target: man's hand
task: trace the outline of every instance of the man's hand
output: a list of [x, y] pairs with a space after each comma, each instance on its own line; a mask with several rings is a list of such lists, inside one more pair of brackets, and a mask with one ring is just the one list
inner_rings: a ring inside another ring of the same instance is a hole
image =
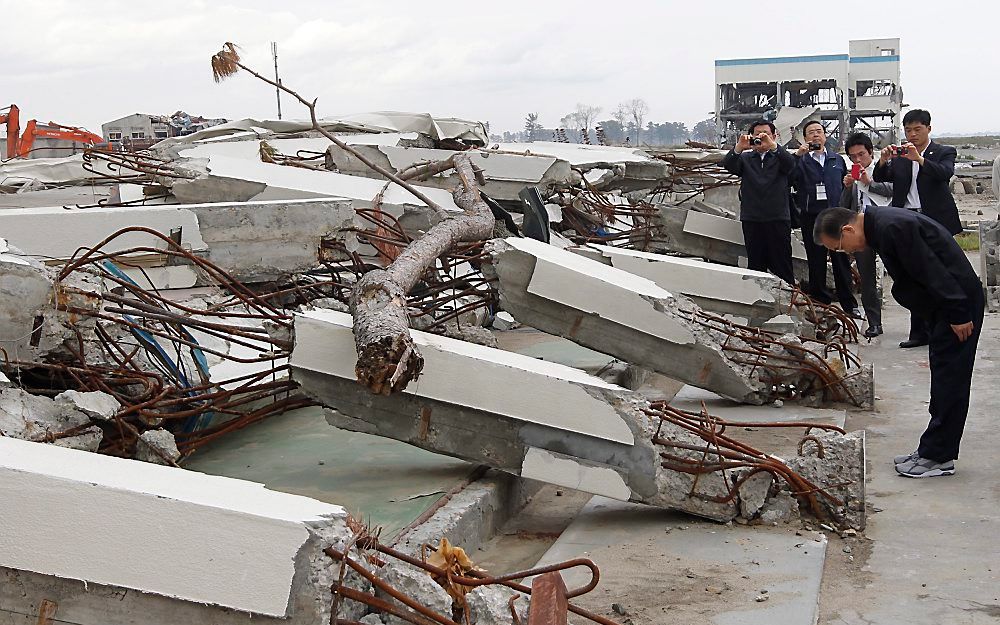
[[737, 154], [739, 154], [750, 147], [750, 135], [740, 135], [736, 144], [733, 151]]
[[843, 184], [845, 188], [848, 187], [852, 186], [852, 185], [854, 181], [853, 177], [849, 174], [848, 174], [844, 176], [843, 180]]
[[802, 143], [796, 151], [796, 155], [801, 157], [809, 152], [810, 150], [808, 143]]
[[900, 147], [905, 147], [907, 151], [905, 158], [909, 160], [918, 162], [922, 164], [923, 158], [920, 153], [916, 146], [911, 143], [908, 143]]
[[893, 158], [895, 154], [896, 146], [892, 145], [887, 146], [881, 150], [880, 155], [879, 163], [883, 165]]
[[974, 329], [974, 325], [971, 321], [966, 323], [957, 325], [951, 324], [952, 329], [960, 342], [965, 342], [972, 334]]
[[873, 183], [868, 173], [867, 169], [862, 168], [861, 171], [859, 180], [865, 185], [869, 186]]
[[761, 140], [761, 146], [769, 151], [774, 150], [778, 147], [776, 142], [770, 134], [766, 132], [761, 132], [758, 136]]

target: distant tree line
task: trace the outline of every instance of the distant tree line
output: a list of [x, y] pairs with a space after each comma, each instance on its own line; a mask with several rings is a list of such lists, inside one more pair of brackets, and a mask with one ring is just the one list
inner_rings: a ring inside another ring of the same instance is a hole
[[545, 127], [536, 112], [527, 113], [522, 130], [491, 134], [491, 140], [501, 142], [523, 142], [567, 140], [573, 143], [600, 143], [596, 130], [601, 127], [606, 141], [612, 145], [645, 145], [664, 146], [681, 145], [690, 140], [713, 144], [717, 143], [716, 126], [713, 117], [700, 121], [692, 129], [688, 129], [685, 123], [667, 121], [660, 123], [646, 120], [649, 105], [639, 97], [618, 105], [611, 113], [611, 119], [600, 120], [601, 107], [579, 103], [575, 110], [562, 117], [554, 128]]

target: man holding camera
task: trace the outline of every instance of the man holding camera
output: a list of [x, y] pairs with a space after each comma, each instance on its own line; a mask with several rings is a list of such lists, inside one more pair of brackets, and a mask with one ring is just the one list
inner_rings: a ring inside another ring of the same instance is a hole
[[721, 163], [729, 172], [741, 178], [740, 197], [741, 206], [740, 217], [743, 231], [749, 270], [770, 271], [790, 285], [794, 285], [791, 246], [791, 231], [789, 203], [789, 175], [795, 165], [795, 158], [777, 143], [775, 126], [770, 122], [762, 120], [751, 123], [748, 134], [740, 136], [734, 148], [727, 153]]
[[814, 241], [812, 234], [816, 216], [823, 210], [836, 204], [841, 196], [846, 169], [844, 161], [840, 155], [826, 147], [826, 132], [821, 122], [813, 120], [806, 123], [803, 129], [805, 141], [796, 152], [797, 162], [791, 177], [796, 190], [796, 201], [800, 211], [800, 220], [808, 264], [808, 294], [821, 303], [830, 304], [833, 300], [826, 286], [827, 264], [828, 256], [832, 265], [837, 298], [846, 313], [859, 319], [863, 317], [852, 291], [853, 283], [849, 259], [841, 254], [830, 255], [829, 251]]
[[[892, 183], [873, 181], [872, 176], [874, 168], [874, 147], [870, 138], [866, 134], [858, 132], [849, 136], [845, 144], [845, 150], [852, 165], [851, 172], [844, 177], [844, 190], [841, 196], [839, 206], [864, 214], [871, 207], [886, 206], [890, 204], [893, 191]], [[861, 280], [861, 297], [868, 325], [863, 335], [869, 339], [882, 335], [881, 316], [881, 304], [877, 289], [876, 268], [876, 253], [871, 247], [853, 253]]]
[[[954, 174], [954, 165], [957, 154], [955, 148], [930, 141], [931, 117], [927, 110], [915, 109], [906, 113], [903, 119], [903, 125], [907, 140], [902, 146], [892, 145], [883, 149], [873, 174], [874, 180], [881, 182], [892, 182], [894, 186], [892, 206], [909, 209], [923, 214], [939, 223], [953, 236], [963, 231], [956, 204], [949, 187], [950, 181]], [[907, 340], [900, 343], [901, 349], [927, 345], [930, 338], [930, 330], [925, 319], [911, 313], [910, 333]]]

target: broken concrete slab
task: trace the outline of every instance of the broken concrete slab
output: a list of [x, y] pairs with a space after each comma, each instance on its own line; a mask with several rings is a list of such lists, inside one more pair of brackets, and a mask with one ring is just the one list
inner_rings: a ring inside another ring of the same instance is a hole
[[833, 496], [839, 498], [841, 503], [829, 506], [836, 522], [842, 528], [852, 528], [859, 531], [865, 529], [866, 519], [865, 497], [866, 479], [865, 448], [865, 432], [861, 430], [844, 435], [834, 432], [815, 435], [800, 448], [799, 455], [788, 461], [789, 466], [814, 483], [822, 486]]
[[28, 441], [50, 442], [54, 445], [96, 453], [103, 437], [102, 429], [92, 424], [90, 417], [70, 404], [56, 401], [48, 397], [30, 394], [18, 388], [1, 388], [0, 393], [0, 437], [7, 437]]
[[[319, 125], [330, 132], [409, 133], [420, 133], [434, 140], [455, 139], [484, 146], [488, 141], [488, 134], [484, 125], [480, 122], [455, 118], [443, 118], [424, 113], [386, 112], [373, 112], [320, 118]], [[192, 134], [163, 140], [153, 147], [157, 150], [235, 135], [265, 138], [282, 134], [306, 132], [312, 129], [312, 122], [303, 120], [261, 120], [246, 118], [210, 127]]]
[[291, 358], [293, 376], [305, 393], [334, 410], [327, 419], [335, 427], [389, 437], [429, 450], [497, 468], [508, 473], [607, 496], [681, 510], [720, 521], [732, 520], [739, 512], [737, 498], [727, 498], [730, 483], [719, 472], [697, 476], [665, 468], [652, 441], [654, 436], [687, 447], [671, 448], [675, 455], [697, 461], [705, 442], [690, 432], [654, 416], [642, 397], [569, 368], [515, 354], [415, 331], [410, 331], [426, 362], [421, 377], [402, 392], [387, 396], [372, 394], [357, 383], [354, 368], [357, 359], [350, 315], [333, 311], [311, 311], [295, 316], [296, 343]]
[[[384, 181], [332, 172], [311, 170], [239, 158], [215, 155], [210, 157], [177, 161], [174, 166], [190, 174], [192, 178], [169, 178], [162, 181], [182, 203], [227, 202], [242, 202], [264, 200], [289, 200], [315, 198], [337, 198], [350, 199], [359, 208], [370, 208], [374, 199], [386, 185]], [[395, 207], [399, 213], [424, 211], [433, 214], [425, 204], [397, 185], [390, 185], [383, 197], [383, 205]], [[424, 194], [444, 209], [458, 211], [450, 192], [438, 189], [428, 189]]]
[[[570, 184], [573, 178], [569, 162], [554, 157], [506, 153], [502, 151], [484, 150], [470, 151], [472, 162], [483, 171], [486, 183], [481, 189], [493, 199], [519, 202], [519, 194], [527, 185], [545, 188]], [[382, 145], [376, 146], [352, 145], [359, 152], [373, 162], [391, 171], [402, 171], [415, 165], [449, 159], [456, 152], [446, 150]], [[329, 148], [329, 155], [337, 170], [343, 173], [376, 178], [381, 177], [352, 154], [334, 145]], [[451, 172], [434, 176], [415, 184], [443, 189], [452, 189], [460, 183], [456, 173]]]
[[66, 390], [55, 396], [55, 402], [79, 411], [92, 418], [109, 422], [121, 408], [120, 402], [112, 396], [106, 393], [98, 391], [88, 392], [81, 392], [74, 390]]
[[979, 239], [980, 277], [983, 283], [986, 295], [986, 304], [989, 312], [997, 312], [1000, 308], [1000, 221], [994, 220], [981, 220], [978, 227]]
[[[329, 621], [333, 562], [321, 552], [324, 546], [344, 543], [351, 535], [343, 507], [267, 490], [259, 484], [0, 437], [0, 500], [19, 502], [17, 506], [0, 506], [0, 522], [10, 540], [0, 541], [0, 568], [6, 579], [0, 586], [0, 614], [26, 614], [43, 597], [60, 604], [59, 620], [90, 625], [117, 620], [116, 614], [144, 614], [152, 610], [191, 622], [242, 623], [265, 617], [285, 618], [290, 623], [311, 624]], [[142, 557], [137, 560], [135, 545], [142, 545]], [[150, 532], [150, 520], [156, 520], [158, 531]]]
[[135, 459], [140, 461], [166, 465], [177, 462], [181, 456], [174, 435], [165, 429], [146, 430], [141, 434], [137, 442]]
[[[242, 282], [266, 282], [313, 269], [319, 265], [318, 257], [322, 239], [332, 238], [345, 228], [360, 225], [351, 202], [347, 200], [312, 199], [308, 200], [243, 202], [137, 207], [99, 207], [83, 210], [68, 210], [58, 207], [0, 211], [0, 230], [27, 255], [43, 258], [52, 264], [71, 258], [80, 248], [89, 248], [119, 230], [138, 226], [173, 236], [184, 249], [208, 259]], [[121, 265], [121, 269], [138, 284], [146, 288], [184, 288], [215, 284], [214, 277], [196, 271], [180, 259], [168, 257], [156, 251], [169, 249], [166, 242], [145, 232], [137, 231], [124, 234], [101, 248], [106, 252], [120, 252], [139, 247], [152, 249], [130, 253], [128, 265]], [[349, 249], [360, 249], [357, 239], [348, 235], [345, 240]], [[393, 213], [396, 207], [386, 206], [386, 212]], [[39, 231], [48, 232], [49, 236], [37, 237]]]
[[681, 302], [670, 293], [649, 280], [534, 240], [509, 238], [489, 242], [486, 248], [491, 260], [483, 268], [490, 277], [495, 276], [503, 308], [521, 322], [631, 363], [742, 402], [759, 404], [772, 400], [773, 385], [762, 377], [766, 373], [728, 356], [733, 338], [697, 322], [692, 315], [701, 311], [690, 301]]
[[584, 174], [594, 171], [592, 183], [599, 183], [602, 189], [618, 189], [629, 191], [655, 188], [670, 172], [670, 165], [664, 161], [654, 159], [642, 150], [634, 148], [548, 142], [534, 142], [529, 144], [517, 143], [502, 143], [498, 146], [501, 151], [528, 155], [553, 157], [567, 162], [576, 170]]
[[759, 325], [779, 315], [786, 314], [791, 310], [791, 288], [773, 274], [695, 260], [595, 244], [567, 248], [573, 252], [635, 275], [649, 279], [667, 291], [688, 297], [703, 309], [722, 314], [731, 314], [748, 319], [751, 325]]
[[[657, 223], [657, 235], [650, 244], [650, 251], [668, 253], [674, 253], [701, 258], [736, 267], [746, 267], [746, 251], [740, 221], [660, 203]], [[797, 280], [806, 280], [808, 271], [804, 245], [793, 235], [792, 244], [793, 266]]]

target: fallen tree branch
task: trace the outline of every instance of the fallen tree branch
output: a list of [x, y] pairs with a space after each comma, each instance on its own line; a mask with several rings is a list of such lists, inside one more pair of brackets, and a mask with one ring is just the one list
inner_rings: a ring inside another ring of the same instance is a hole
[[[374, 393], [387, 394], [403, 390], [410, 381], [418, 377], [423, 367], [423, 359], [410, 334], [406, 295], [440, 256], [459, 243], [490, 238], [495, 224], [491, 209], [481, 197], [477, 183], [485, 184], [482, 171], [475, 167], [468, 153], [460, 152], [445, 161], [424, 164], [404, 174], [393, 173], [374, 163], [321, 126], [316, 115], [316, 98], [310, 102], [293, 90], [256, 72], [242, 64], [234, 44], [227, 42], [212, 59], [213, 76], [217, 82], [241, 69], [294, 97], [308, 108], [314, 129], [372, 169], [408, 191], [436, 212], [441, 220], [422, 236], [403, 249], [387, 268], [367, 272], [352, 290], [351, 302], [358, 359], [356, 369], [357, 379]], [[461, 183], [453, 192], [454, 202], [464, 213], [449, 213], [404, 179], [436, 175], [452, 168], [456, 170]]]

